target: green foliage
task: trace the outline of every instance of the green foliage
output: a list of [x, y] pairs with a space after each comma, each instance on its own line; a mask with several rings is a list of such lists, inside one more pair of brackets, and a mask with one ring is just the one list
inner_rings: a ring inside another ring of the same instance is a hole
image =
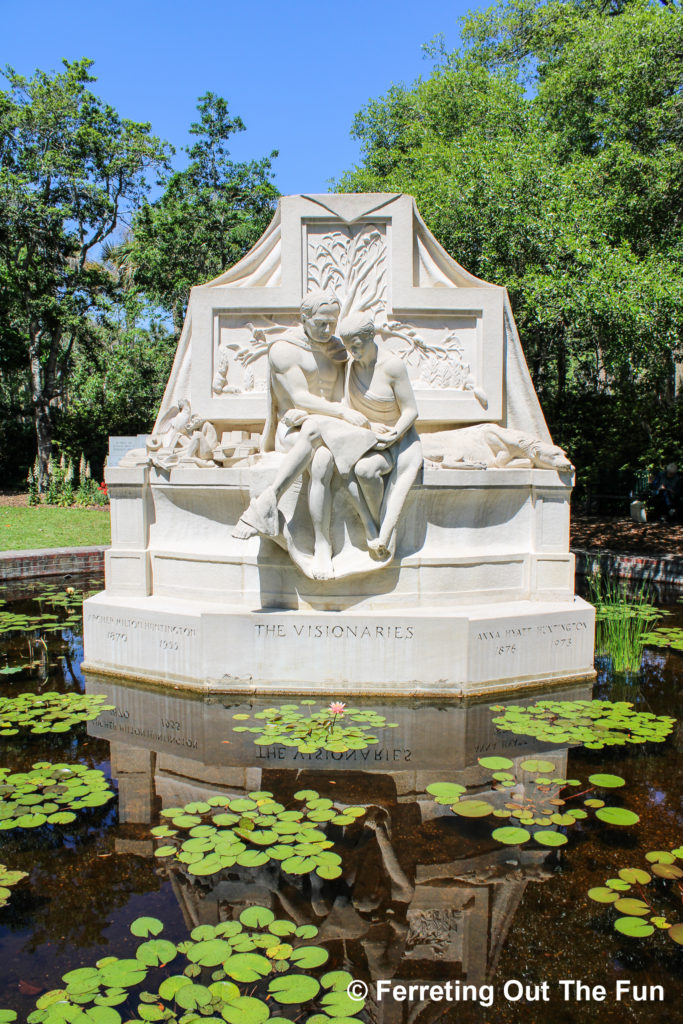
[[[6, 865], [0, 863], [0, 908], [4, 907], [8, 902], [11, 894], [10, 889], [23, 879], [28, 877], [28, 873], [21, 871], [15, 871], [8, 869]], [[3, 1019], [0, 1015], [0, 1021]]]
[[[676, 859], [683, 859], [683, 847], [670, 851], [649, 851], [645, 856], [648, 863], [648, 871], [641, 868], [624, 868], [618, 871], [618, 877], [607, 879], [603, 886], [596, 886], [588, 891], [588, 898], [602, 905], [611, 905], [618, 914], [625, 915], [612, 918], [615, 931], [633, 938], [645, 938], [660, 930], [676, 943], [683, 946], [683, 922], [670, 921], [670, 915], [680, 914], [680, 888], [683, 877], [683, 869], [676, 863]], [[633, 896], [623, 896], [630, 891]]]
[[310, 789], [294, 794], [299, 806], [287, 808], [273, 799], [272, 793], [266, 791], [252, 792], [245, 798], [214, 797], [205, 803], [192, 803], [182, 808], [167, 808], [160, 813], [171, 821], [173, 828], [163, 824], [152, 829], [152, 834], [163, 842], [156, 850], [156, 856], [163, 859], [172, 857], [186, 866], [190, 874], [198, 876], [213, 875], [236, 864], [245, 867], [258, 867], [272, 860], [280, 862], [283, 871], [292, 875], [307, 874], [314, 870], [319, 877], [333, 880], [341, 875], [341, 858], [329, 848], [333, 845], [321, 827], [326, 823], [344, 825], [351, 824], [366, 812], [360, 807], [335, 808], [332, 802]]
[[[331, 704], [328, 708], [314, 710], [315, 701], [304, 701], [300, 704], [310, 706], [308, 712], [300, 710], [298, 704], [286, 704], [276, 708], [269, 708], [254, 714], [253, 718], [263, 720], [264, 724], [259, 726], [234, 726], [234, 732], [251, 732], [255, 734], [254, 743], [260, 745], [280, 744], [297, 748], [301, 753], [314, 753], [320, 749], [335, 752], [366, 749], [370, 745], [378, 743], [379, 738], [371, 733], [373, 728], [395, 727], [397, 723], [387, 723], [385, 717], [371, 710], [362, 710], [358, 708], [347, 708], [344, 704]], [[251, 716], [237, 713], [233, 718], [240, 721], [249, 720]], [[341, 718], [356, 723], [355, 725], [341, 725]], [[334, 708], [342, 709], [335, 712]]]
[[68, 508], [73, 502], [74, 497], [73, 484], [74, 469], [72, 461], [63, 455], [58, 463], [52, 457], [48, 460], [47, 471], [47, 479], [45, 491], [45, 503], [49, 505], [56, 505]]
[[[625, 780], [615, 775], [593, 775], [589, 779], [590, 786], [573, 795], [565, 791], [582, 786], [580, 780], [555, 776], [556, 768], [553, 762], [536, 759], [528, 759], [518, 764], [505, 757], [479, 758], [479, 766], [492, 773], [491, 792], [481, 792], [481, 785], [477, 785], [475, 794], [468, 794], [466, 788], [455, 783], [439, 782], [428, 785], [427, 792], [440, 804], [450, 804], [452, 812], [461, 817], [475, 819], [489, 818], [506, 819], [511, 823], [492, 829], [491, 838], [505, 845], [521, 845], [532, 840], [541, 846], [557, 847], [567, 844], [565, 833], [547, 828], [552, 825], [566, 830], [591, 814], [611, 825], [630, 825], [638, 823], [639, 817], [629, 810], [619, 807], [605, 807], [604, 801], [587, 796], [597, 788], [617, 788], [625, 785]], [[584, 796], [583, 807], [577, 807], [569, 802]]]
[[61, 398], [75, 346], [89, 344], [93, 323], [112, 292], [112, 274], [93, 258], [93, 252], [116, 228], [123, 210], [139, 205], [146, 189], [145, 174], [165, 161], [164, 146], [150, 134], [149, 126], [120, 118], [114, 109], [89, 92], [91, 60], [65, 61], [61, 73], [36, 72], [31, 79], [7, 69], [8, 89], [0, 93], [0, 280], [0, 320], [13, 355], [12, 370], [23, 366], [36, 430], [42, 472], [46, 467], [54, 431], [54, 411]]
[[36, 461], [29, 471], [27, 479], [28, 491], [28, 502], [29, 506], [34, 506], [40, 503], [40, 471]]
[[658, 618], [665, 614], [650, 603], [648, 585], [642, 585], [630, 593], [626, 581], [619, 581], [603, 576], [598, 566], [588, 578], [588, 595], [596, 610], [595, 654], [609, 656], [614, 672], [621, 673], [636, 671], [640, 668], [645, 640], [648, 630]]
[[256, 242], [271, 219], [278, 193], [271, 181], [271, 159], [278, 154], [255, 161], [236, 163], [229, 158], [228, 142], [232, 134], [246, 130], [241, 118], [230, 116], [226, 100], [208, 91], [198, 102], [199, 121], [192, 124], [189, 130], [195, 141], [186, 149], [189, 159], [187, 168], [163, 177], [164, 193], [153, 203], [144, 205], [134, 218], [131, 237], [110, 252], [112, 261], [134, 286], [172, 315], [176, 334], [180, 332], [191, 288], [222, 272], [242, 257]]
[[[83, 453], [96, 472], [96, 479], [101, 480], [109, 435], [133, 435], [151, 432], [170, 371], [175, 350], [174, 339], [167, 329], [153, 321], [144, 328], [134, 326], [136, 319], [145, 315], [145, 306], [131, 301], [127, 303], [131, 321], [128, 325], [114, 322], [98, 334], [98, 343], [86, 349], [82, 347], [75, 353], [64, 402], [56, 427], [56, 438], [61, 448], [75, 460]], [[98, 500], [92, 481], [84, 485], [78, 497], [79, 503], [86, 504], [89, 497]]]
[[[346, 971], [329, 971], [318, 977], [302, 972], [315, 970], [325, 964], [330, 956], [323, 947], [304, 944], [319, 933], [315, 925], [297, 925], [286, 919], [277, 919], [270, 909], [254, 905], [241, 913], [238, 919], [194, 928], [189, 939], [176, 944], [164, 939], [148, 939], [137, 947], [134, 958], [104, 957], [93, 967], [80, 967], [68, 972], [62, 977], [63, 987], [46, 992], [37, 999], [36, 1010], [27, 1017], [28, 1024], [61, 1024], [65, 1021], [80, 1020], [101, 1024], [119, 1024], [134, 1011], [136, 1020], [182, 1022], [206, 1020], [241, 1024], [317, 1020], [354, 1022], [364, 1007], [364, 999], [350, 1000], [345, 993], [352, 976]], [[138, 918], [130, 927], [135, 937], [157, 936], [163, 929], [162, 922], [154, 918]]]
[[644, 644], [650, 646], [662, 647], [680, 652], [683, 652], [683, 628], [679, 627], [660, 627], [644, 634], [643, 639]]
[[12, 772], [7, 768], [0, 768], [0, 831], [35, 828], [45, 825], [65, 825], [74, 822], [77, 816], [74, 811], [104, 806], [115, 795], [108, 787], [107, 780], [101, 771], [78, 764], [69, 765], [39, 762], [28, 772]]
[[675, 391], [675, 372], [683, 337], [683, 252], [679, 226], [683, 210], [683, 151], [680, 145], [682, 68], [679, 54], [683, 12], [679, 5], [656, 5], [645, 0], [628, 0], [617, 7], [565, 0], [512, 0], [470, 16], [464, 23], [465, 48], [455, 53], [434, 52], [437, 63], [431, 75], [410, 87], [396, 86], [357, 115], [353, 130], [363, 149], [363, 164], [343, 177], [339, 185], [345, 191], [392, 191], [413, 193], [428, 224], [445, 248], [473, 273], [509, 289], [531, 372], [558, 442], [570, 450], [583, 481], [609, 467], [645, 466], [661, 457], [681, 457], [683, 403]]
[[30, 693], [23, 693], [13, 697], [0, 697], [0, 738], [17, 734], [21, 731], [30, 729], [31, 735], [43, 735], [47, 733], [62, 733], [70, 731], [74, 726], [83, 722], [95, 720], [103, 711], [116, 709], [113, 705], [104, 704], [107, 698], [100, 695], [89, 695], [78, 693], [59, 693], [50, 691], [38, 694]]
[[633, 710], [633, 705], [627, 701], [585, 700], [566, 701], [544, 700], [530, 705], [493, 705], [490, 709], [500, 713], [492, 719], [498, 730], [531, 736], [544, 743], [578, 743], [589, 749], [602, 749], [606, 746], [662, 742], [671, 734], [676, 723], [674, 718]]

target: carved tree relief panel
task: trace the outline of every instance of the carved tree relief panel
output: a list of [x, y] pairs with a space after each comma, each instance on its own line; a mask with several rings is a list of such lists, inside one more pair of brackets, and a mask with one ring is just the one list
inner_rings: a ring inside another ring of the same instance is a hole
[[384, 313], [389, 302], [388, 289], [388, 252], [386, 223], [362, 223], [353, 225], [327, 224], [308, 224], [306, 230], [306, 243], [305, 264], [307, 268], [307, 291], [315, 289], [332, 290], [340, 301], [342, 317], [351, 311], [371, 310], [377, 318]]
[[273, 316], [258, 314], [223, 314], [217, 318], [211, 389], [214, 396], [258, 393], [265, 394], [267, 385], [267, 352], [273, 341], [282, 336], [283, 332], [299, 323], [297, 315], [277, 314]]
[[418, 398], [431, 392], [471, 392], [484, 409], [488, 406], [488, 398], [482, 385], [481, 323], [475, 316], [436, 314], [411, 317], [411, 324], [394, 321], [378, 321], [378, 329], [386, 346], [403, 360]]

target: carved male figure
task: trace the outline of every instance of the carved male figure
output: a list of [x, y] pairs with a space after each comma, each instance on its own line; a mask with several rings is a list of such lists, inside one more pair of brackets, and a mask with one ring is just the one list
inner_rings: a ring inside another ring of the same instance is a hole
[[310, 292], [300, 307], [301, 327], [287, 332], [271, 346], [268, 354], [270, 405], [261, 448], [287, 453], [271, 485], [252, 501], [235, 528], [235, 536], [245, 538], [259, 533], [275, 537], [279, 531], [277, 503], [289, 486], [308, 468], [310, 475], [308, 502], [314, 536], [313, 578], [328, 579], [333, 575], [330, 536], [331, 497], [330, 483], [336, 458], [354, 460], [374, 443], [374, 435], [367, 429], [359, 431], [350, 447], [341, 437], [347, 432], [339, 429], [344, 424], [359, 428], [369, 428], [366, 416], [343, 404], [345, 351], [334, 332], [340, 309], [339, 302], [332, 293]]

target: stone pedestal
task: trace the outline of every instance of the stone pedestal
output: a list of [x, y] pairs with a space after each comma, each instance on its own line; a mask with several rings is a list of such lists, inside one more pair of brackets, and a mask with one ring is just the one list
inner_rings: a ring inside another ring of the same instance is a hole
[[426, 470], [409, 495], [400, 529], [396, 561], [371, 575], [353, 575], [334, 581], [313, 581], [304, 576], [275, 542], [263, 538], [237, 542], [231, 532], [248, 499], [248, 470], [178, 468], [165, 475], [154, 469], [113, 468], [106, 474], [112, 506], [112, 547], [106, 558], [106, 591], [85, 603], [86, 667], [220, 691], [318, 692], [325, 686], [357, 693], [466, 695], [538, 682], [592, 677], [593, 608], [574, 594], [574, 558], [567, 550], [570, 479], [552, 470]]

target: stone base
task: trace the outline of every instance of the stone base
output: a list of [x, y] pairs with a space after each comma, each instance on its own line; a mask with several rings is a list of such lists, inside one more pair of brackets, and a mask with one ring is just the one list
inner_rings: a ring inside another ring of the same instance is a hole
[[578, 597], [552, 602], [521, 600], [455, 607], [403, 609], [383, 612], [365, 609], [340, 611], [262, 609], [257, 611], [205, 601], [109, 594], [105, 592], [87, 600], [84, 605], [85, 669], [214, 692], [324, 694], [444, 695], [460, 697], [544, 683], [593, 678], [594, 608]]

